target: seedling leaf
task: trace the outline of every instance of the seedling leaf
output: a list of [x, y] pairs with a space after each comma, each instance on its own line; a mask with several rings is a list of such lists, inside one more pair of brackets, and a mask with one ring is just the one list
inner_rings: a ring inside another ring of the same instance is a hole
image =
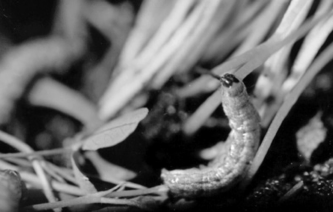
[[96, 106], [91, 103], [90, 101], [85, 98], [81, 94], [50, 78], [43, 78], [38, 81], [34, 86], [29, 94], [28, 98], [31, 104], [34, 105], [45, 107], [57, 110], [63, 113], [71, 116], [78, 120], [86, 126], [86, 128], [93, 128], [99, 125], [102, 121], [99, 119]]
[[98, 130], [92, 135], [87, 138], [84, 142], [82, 146], [82, 150], [97, 150], [99, 149], [113, 146], [121, 142], [127, 138], [137, 127], [139, 122], [147, 116], [148, 112], [148, 108], [142, 108], [135, 111], [126, 114], [108, 123]]

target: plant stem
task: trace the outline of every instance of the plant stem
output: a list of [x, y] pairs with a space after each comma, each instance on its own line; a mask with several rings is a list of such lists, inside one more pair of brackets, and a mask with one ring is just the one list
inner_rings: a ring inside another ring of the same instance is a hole
[[120, 205], [135, 206], [139, 207], [139, 206], [136, 202], [132, 200], [120, 199], [114, 199], [102, 197], [113, 191], [113, 189], [111, 189], [111, 190], [99, 192], [97, 193], [84, 196], [73, 199], [60, 201], [51, 203], [36, 204], [36, 205], [29, 206], [25, 208], [24, 209], [28, 211], [32, 210], [37, 211], [49, 210], [51, 209], [68, 207], [78, 205], [97, 204], [95, 203], [105, 204]]
[[58, 148], [56, 149], [46, 150], [30, 152], [26, 152], [12, 153], [0, 154], [0, 159], [14, 158], [21, 157], [38, 156], [43, 156], [59, 154], [63, 154], [63, 153], [72, 151], [72, 149], [68, 148]]

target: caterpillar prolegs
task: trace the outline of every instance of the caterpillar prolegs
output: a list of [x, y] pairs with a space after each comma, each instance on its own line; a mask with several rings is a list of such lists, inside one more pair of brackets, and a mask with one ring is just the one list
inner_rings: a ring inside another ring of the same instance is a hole
[[258, 113], [250, 101], [245, 85], [232, 74], [226, 74], [220, 77], [221, 85], [221, 93], [223, 110], [229, 119], [229, 126], [232, 128], [227, 141], [228, 147], [227, 154], [219, 155], [206, 167], [199, 169], [195, 168], [183, 170], [175, 170], [171, 171], [163, 170], [161, 176], [165, 184], [169, 189], [172, 196], [177, 197], [194, 198], [202, 196], [208, 196], [228, 189], [240, 180], [249, 167], [254, 157], [258, 147], [260, 136], [260, 118]]

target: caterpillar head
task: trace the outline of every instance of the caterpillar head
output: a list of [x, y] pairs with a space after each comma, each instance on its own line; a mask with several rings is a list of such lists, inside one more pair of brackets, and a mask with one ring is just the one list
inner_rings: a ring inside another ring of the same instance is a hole
[[230, 97], [236, 96], [242, 93], [245, 87], [243, 83], [232, 74], [227, 73], [220, 77], [220, 81], [223, 87], [222, 91], [229, 96], [232, 96]]

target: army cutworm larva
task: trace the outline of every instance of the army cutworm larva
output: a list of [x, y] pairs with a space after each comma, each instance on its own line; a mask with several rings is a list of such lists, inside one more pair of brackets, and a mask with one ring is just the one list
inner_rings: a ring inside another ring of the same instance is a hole
[[223, 110], [228, 118], [231, 129], [227, 142], [228, 154], [220, 154], [206, 167], [200, 169], [196, 168], [181, 170], [175, 170], [171, 171], [163, 170], [161, 176], [165, 184], [170, 190], [170, 194], [175, 197], [193, 198], [212, 195], [224, 191], [228, 189], [238, 182], [247, 171], [254, 157], [258, 147], [260, 136], [260, 118], [256, 110], [250, 101], [245, 85], [232, 74], [226, 74], [218, 78], [221, 82], [221, 93]]

